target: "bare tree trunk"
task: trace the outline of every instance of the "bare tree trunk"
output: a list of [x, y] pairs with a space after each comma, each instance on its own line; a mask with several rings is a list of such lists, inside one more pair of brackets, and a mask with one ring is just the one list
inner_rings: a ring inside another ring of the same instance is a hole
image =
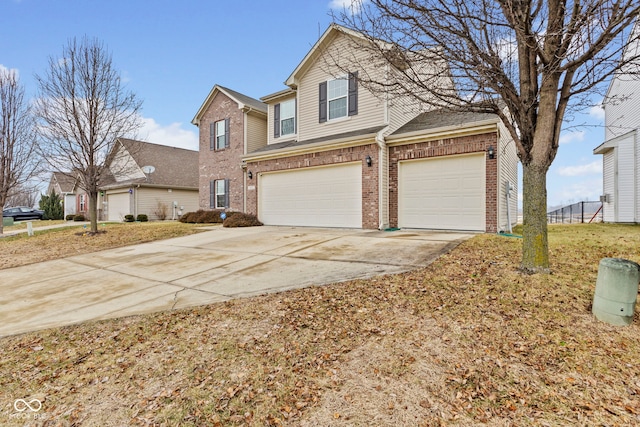
[[89, 191], [89, 207], [90, 229], [91, 233], [97, 233], [98, 229], [97, 223], [98, 219], [97, 215], [98, 209], [97, 203], [98, 199], [98, 195], [97, 191]]
[[523, 165], [523, 246], [522, 263], [521, 267], [526, 271], [536, 273], [549, 271], [549, 263], [547, 229], [547, 216], [546, 218], [547, 204], [546, 175], [548, 167], [541, 167], [533, 164]]

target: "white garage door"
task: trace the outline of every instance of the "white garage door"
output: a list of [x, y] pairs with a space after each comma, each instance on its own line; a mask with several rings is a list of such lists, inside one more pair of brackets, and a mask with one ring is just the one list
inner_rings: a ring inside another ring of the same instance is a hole
[[127, 193], [108, 194], [108, 203], [107, 207], [108, 211], [108, 221], [123, 221], [124, 216], [131, 213], [130, 202], [130, 195], [127, 191]]
[[485, 163], [484, 154], [434, 158], [399, 162], [399, 176], [398, 217], [399, 227], [485, 231]]
[[259, 178], [259, 198], [258, 215], [260, 220], [267, 225], [279, 225], [362, 228], [362, 176], [361, 163], [262, 174]]

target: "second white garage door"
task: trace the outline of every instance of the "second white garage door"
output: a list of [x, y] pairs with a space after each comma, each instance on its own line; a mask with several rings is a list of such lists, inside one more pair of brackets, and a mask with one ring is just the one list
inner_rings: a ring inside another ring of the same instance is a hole
[[362, 228], [362, 168], [361, 163], [350, 164], [262, 174], [259, 178], [259, 198], [258, 215], [260, 220], [267, 225], [277, 225]]
[[398, 227], [485, 231], [485, 193], [486, 179], [484, 154], [434, 158], [399, 162]]
[[108, 203], [107, 207], [108, 211], [108, 221], [122, 221], [127, 214], [131, 214], [130, 199], [130, 194], [127, 192], [123, 193], [115, 193], [108, 194]]

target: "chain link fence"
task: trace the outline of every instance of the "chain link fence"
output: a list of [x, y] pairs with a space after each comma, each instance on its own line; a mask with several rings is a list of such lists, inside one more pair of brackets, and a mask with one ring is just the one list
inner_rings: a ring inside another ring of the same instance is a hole
[[580, 223], [603, 222], [602, 202], [598, 201], [583, 201], [577, 203], [571, 204], [547, 213], [548, 223]]

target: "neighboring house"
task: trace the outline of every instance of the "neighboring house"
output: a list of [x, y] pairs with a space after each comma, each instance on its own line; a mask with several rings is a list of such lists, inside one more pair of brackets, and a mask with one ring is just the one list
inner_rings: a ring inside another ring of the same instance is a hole
[[191, 123], [199, 127], [199, 206], [203, 209], [228, 209], [236, 211], [246, 211], [245, 187], [246, 183], [246, 170], [242, 157], [266, 144], [267, 118], [267, 106], [262, 102], [216, 84], [211, 91]]
[[[601, 198], [603, 205], [603, 222], [640, 223], [640, 150], [639, 146], [640, 112], [640, 80], [637, 75], [638, 71], [637, 66], [630, 65], [614, 75], [603, 102], [603, 106], [605, 113], [605, 142], [593, 150], [594, 154], [603, 156], [603, 192]], [[638, 55], [639, 42], [627, 45], [624, 55]]]
[[198, 210], [198, 152], [196, 151], [122, 138], [119, 138], [114, 146], [110, 160], [107, 164], [108, 175], [100, 186], [102, 209], [105, 219], [111, 221], [122, 221], [125, 215], [131, 214], [135, 217], [140, 214], [146, 214], [150, 220], [176, 219], [185, 212]]
[[[515, 225], [517, 208], [517, 159], [515, 146], [496, 115], [427, 111], [411, 99], [383, 94], [373, 94], [359, 83], [358, 76], [373, 73], [377, 70], [333, 68], [322, 58], [325, 52], [334, 52], [334, 59], [352, 49], [350, 38], [359, 36], [335, 24], [330, 26], [285, 82], [287, 89], [261, 98], [267, 106], [266, 132], [261, 143], [231, 145], [230, 164], [217, 166], [221, 173], [226, 166], [234, 171], [233, 179], [240, 183], [241, 192], [237, 196], [244, 204], [230, 202], [229, 209], [256, 214], [264, 224], [278, 225], [363, 228], [367, 229], [416, 228], [495, 232], [509, 229], [508, 222]], [[203, 111], [209, 108], [211, 94], [200, 109], [193, 123], [199, 125], [201, 150], [211, 136], [210, 125], [224, 118], [225, 111], [210, 116], [208, 122], [202, 121]], [[233, 93], [237, 110], [242, 108], [238, 93]], [[507, 182], [512, 188], [507, 199]], [[201, 151], [201, 176], [204, 168]]]
[[76, 185], [77, 181], [75, 177], [61, 172], [53, 172], [47, 191], [47, 195], [51, 193], [52, 191], [59, 195], [63, 202], [64, 210], [64, 219], [69, 215], [74, 215], [78, 212], [77, 207], [77, 196], [76, 192], [77, 190]]

